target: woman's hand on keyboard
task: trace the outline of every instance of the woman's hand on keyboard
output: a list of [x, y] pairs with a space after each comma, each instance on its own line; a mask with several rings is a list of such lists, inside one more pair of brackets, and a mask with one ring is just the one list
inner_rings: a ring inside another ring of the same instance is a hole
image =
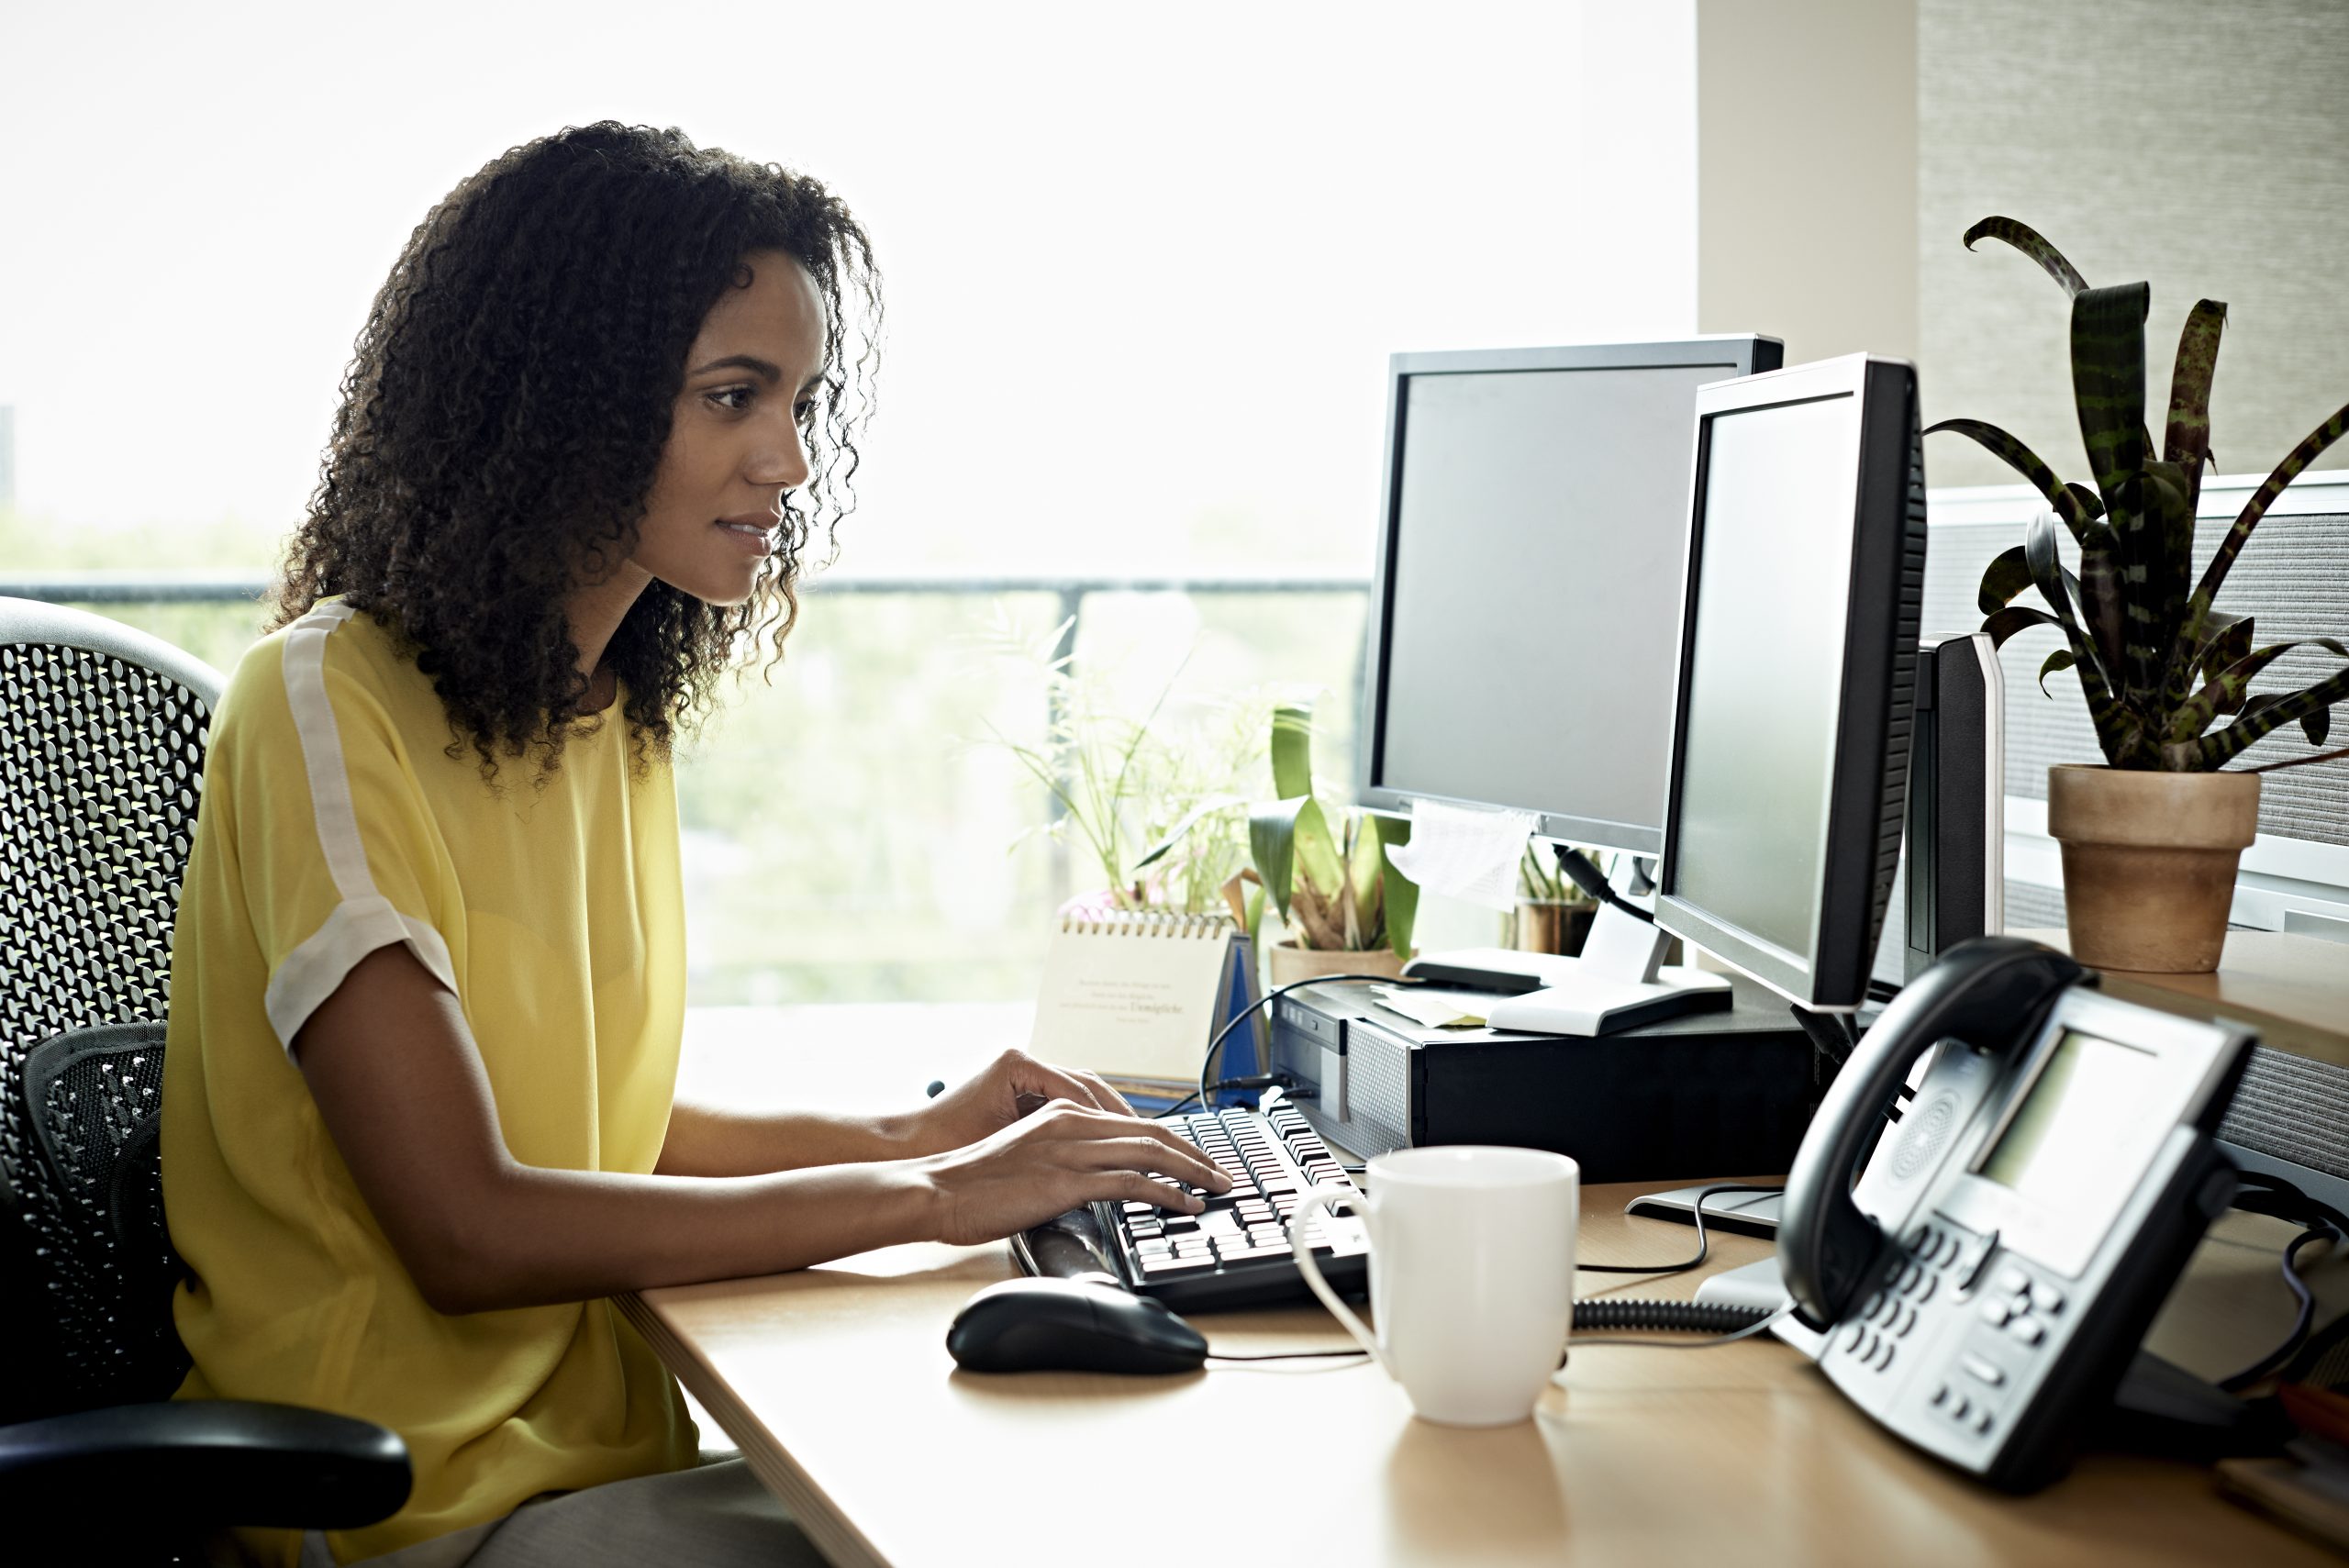
[[1079, 1107], [1132, 1117], [1132, 1106], [1095, 1073], [1041, 1063], [1019, 1050], [1002, 1051], [980, 1074], [946, 1090], [921, 1108], [899, 1118], [910, 1151], [919, 1154], [941, 1153], [976, 1142], [1054, 1101], [1065, 1101]]
[[1230, 1178], [1186, 1140], [1159, 1124], [1063, 1100], [1014, 1121], [975, 1143], [921, 1160], [936, 1200], [934, 1233], [940, 1240], [970, 1245], [997, 1240], [1092, 1201], [1145, 1200], [1180, 1212], [1196, 1213], [1202, 1206], [1197, 1199], [1157, 1178], [1163, 1175], [1219, 1194], [1230, 1189]]

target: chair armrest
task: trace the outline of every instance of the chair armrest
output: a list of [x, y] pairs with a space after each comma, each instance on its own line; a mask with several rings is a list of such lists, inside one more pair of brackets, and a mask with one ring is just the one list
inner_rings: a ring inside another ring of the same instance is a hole
[[116, 1518], [135, 1529], [161, 1518], [189, 1524], [328, 1529], [354, 1528], [385, 1518], [406, 1502], [412, 1480], [407, 1449], [397, 1434], [373, 1423], [299, 1407], [239, 1401], [194, 1400], [105, 1407], [0, 1427], [0, 1518], [60, 1517], [71, 1509], [85, 1519]]

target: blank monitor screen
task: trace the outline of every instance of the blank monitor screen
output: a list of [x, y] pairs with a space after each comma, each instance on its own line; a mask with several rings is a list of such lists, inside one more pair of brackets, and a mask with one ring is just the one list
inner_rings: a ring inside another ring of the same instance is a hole
[[1856, 398], [1846, 395], [1717, 416], [1712, 419], [1687, 717], [1678, 891], [1694, 904], [1796, 956], [1810, 952], [1831, 792], [1830, 775], [1841, 698], [1845, 632], [1843, 598], [1819, 587], [1846, 581], [1851, 543], [1849, 518], [1858, 442]]
[[1375, 627], [1364, 736], [1365, 801], [1388, 807], [1422, 797], [1539, 811], [1542, 833], [1580, 843], [1652, 854], [1661, 848], [1698, 386], [1745, 373], [1758, 344], [1775, 364], [1776, 342], [1748, 338], [1663, 346], [1642, 364], [1636, 349], [1519, 350], [1513, 358], [1610, 357], [1624, 361], [1564, 368], [1489, 368], [1504, 357], [1398, 356], [1387, 529], [1382, 563], [1384, 625]]

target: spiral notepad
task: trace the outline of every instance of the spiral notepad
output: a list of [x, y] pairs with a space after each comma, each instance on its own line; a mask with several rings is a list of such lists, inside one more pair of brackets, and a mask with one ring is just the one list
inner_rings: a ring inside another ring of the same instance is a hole
[[[1196, 1084], [1213, 1032], [1252, 999], [1246, 934], [1227, 917], [1136, 912], [1061, 921], [1048, 951], [1029, 1053], [1043, 1061], [1097, 1071], [1123, 1089]], [[1242, 1029], [1227, 1047], [1224, 1075], [1253, 1070], [1253, 1034]]]

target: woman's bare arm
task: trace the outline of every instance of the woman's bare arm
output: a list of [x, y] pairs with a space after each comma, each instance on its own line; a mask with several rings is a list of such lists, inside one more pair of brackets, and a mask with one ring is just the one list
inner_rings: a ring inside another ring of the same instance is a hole
[[1221, 1191], [1228, 1179], [1173, 1134], [1125, 1117], [1061, 1102], [954, 1151], [731, 1177], [556, 1171], [521, 1165], [505, 1146], [486, 1073], [456, 1000], [402, 947], [391, 946], [364, 958], [297, 1033], [294, 1054], [359, 1190], [428, 1301], [441, 1312], [458, 1313], [595, 1298], [627, 1290], [785, 1271], [895, 1242], [930, 1239], [971, 1242], [995, 1239], [1090, 1200], [1139, 1198], [1184, 1208], [1193, 1206], [1146, 1173], [1164, 1173]]

